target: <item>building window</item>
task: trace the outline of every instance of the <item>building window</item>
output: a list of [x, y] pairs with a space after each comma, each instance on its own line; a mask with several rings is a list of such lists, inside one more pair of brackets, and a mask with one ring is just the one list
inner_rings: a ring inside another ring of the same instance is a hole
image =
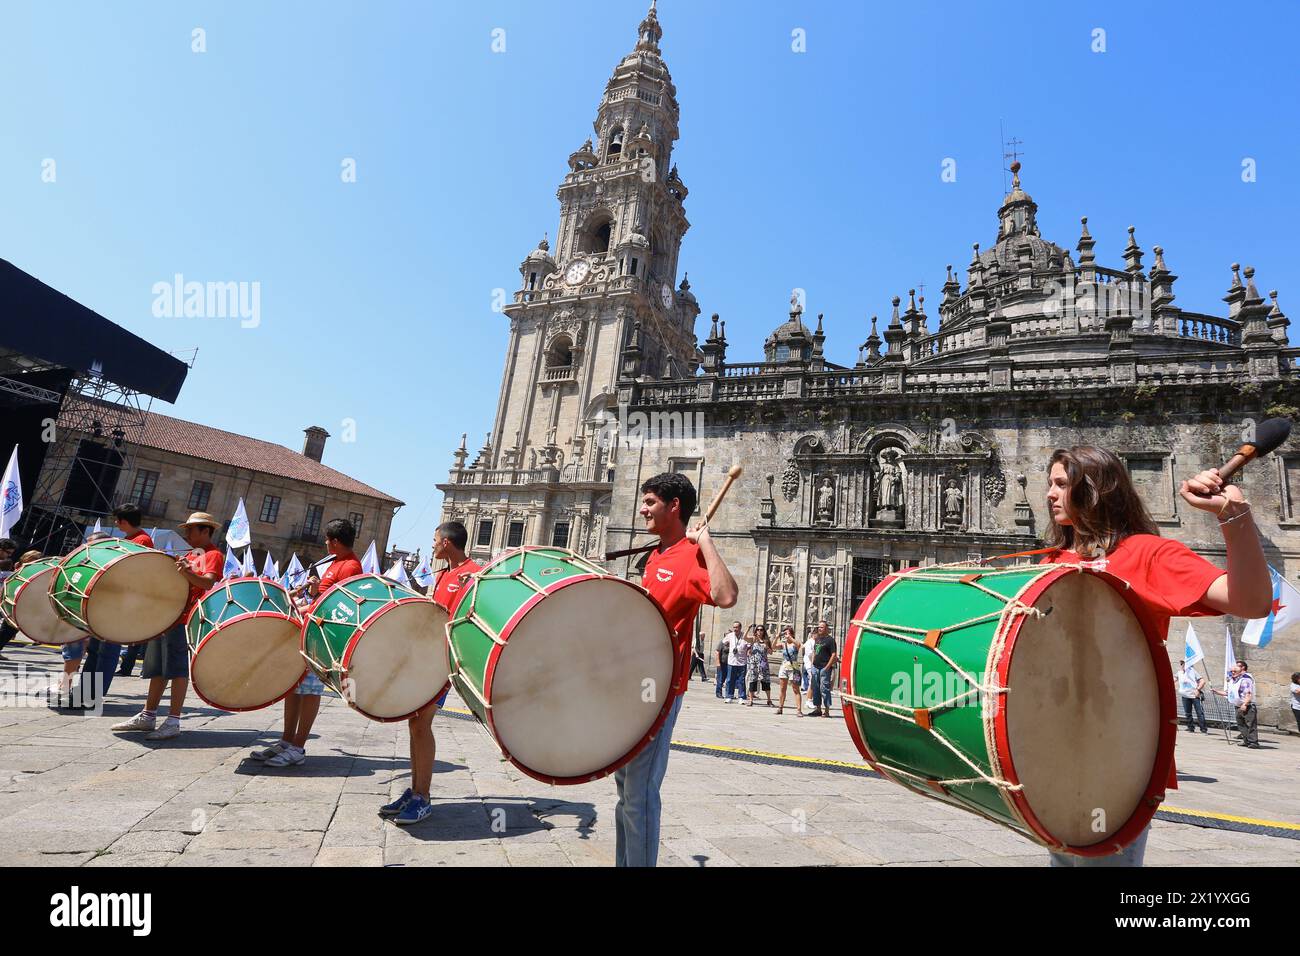
[[357, 535], [360, 534], [364, 517], [362, 513], [349, 513], [348, 519]]
[[570, 531], [570, 521], [556, 521], [553, 528], [552, 540], [551, 545], [554, 547], [567, 548]]
[[150, 504], [155, 493], [160, 473], [153, 471], [139, 470], [132, 487], [131, 500], [139, 505], [142, 509], [146, 509]]
[[[303, 527], [303, 540], [316, 540], [320, 533], [323, 514], [323, 506], [314, 504], [308, 504], [306, 515]], [[280, 499], [276, 498], [277, 506]]]
[[207, 511], [213, 486], [211, 482], [194, 481], [188, 504], [189, 511]]
[[693, 514], [699, 514], [701, 503], [698, 499], [703, 493], [703, 485], [701, 471], [701, 459], [695, 458], [669, 458], [669, 470], [674, 473], [682, 474], [691, 481], [697, 492], [696, 508]]
[[265, 496], [260, 511], [259, 521], [266, 523], [276, 523], [281, 502], [280, 496]]
[[511, 521], [508, 527], [507, 548], [517, 548], [522, 546], [524, 533], [524, 521]]
[[491, 543], [493, 528], [493, 519], [480, 519], [478, 526], [478, 530], [476, 542], [476, 546], [481, 547], [490, 547]]

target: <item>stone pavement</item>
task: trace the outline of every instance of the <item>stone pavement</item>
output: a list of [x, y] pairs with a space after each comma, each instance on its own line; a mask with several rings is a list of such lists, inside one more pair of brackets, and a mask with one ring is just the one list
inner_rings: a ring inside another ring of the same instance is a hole
[[[419, 866], [424, 865], [612, 865], [615, 790], [612, 778], [581, 786], [550, 787], [533, 780], [503, 760], [478, 724], [446, 712], [435, 719], [439, 750], [433, 787], [435, 815], [409, 830], [380, 820], [375, 808], [406, 787], [406, 725], [371, 722], [327, 697], [302, 767], [269, 771], [246, 757], [250, 749], [278, 738], [281, 707], [231, 715], [207, 707], [192, 695], [181, 738], [161, 743], [109, 732], [110, 725], [138, 711], [146, 688], [141, 678], [118, 678], [102, 717], [13, 704], [0, 709], [0, 865], [164, 866], [219, 865]], [[665, 784], [661, 866], [883, 865], [1038, 866], [1047, 864], [1046, 852], [1006, 829], [883, 781], [813, 764], [798, 766], [747, 761], [726, 752], [674, 751]], [[1170, 794], [1166, 807], [1300, 824], [1300, 801], [1295, 797], [1300, 740], [1266, 735], [1258, 752], [1230, 746], [1219, 736], [1179, 733], [1180, 790]], [[673, 739], [680, 744], [744, 749], [862, 765], [837, 710], [832, 721], [721, 702], [699, 681], [689, 692]], [[1300, 861], [1300, 840], [1157, 821], [1148, 844], [1148, 865], [1294, 864]], [[54, 677], [60, 660], [50, 649], [10, 645], [0, 675]], [[464, 709], [453, 695], [449, 709]]]

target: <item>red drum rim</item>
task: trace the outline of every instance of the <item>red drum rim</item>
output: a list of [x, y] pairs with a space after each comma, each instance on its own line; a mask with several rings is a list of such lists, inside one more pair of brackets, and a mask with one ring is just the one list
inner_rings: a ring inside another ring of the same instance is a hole
[[[298, 685], [305, 676], [308, 670], [305, 660], [303, 670], [288, 690], [265, 703], [246, 707], [234, 707], [214, 702], [207, 697], [193, 679], [193, 662], [208, 643], [221, 629], [242, 621], [259, 618], [274, 618], [294, 624], [294, 617], [275, 611], [258, 611], [244, 613], [224, 622], [203, 638], [199, 645], [191, 651], [191, 675], [190, 684], [196, 695], [208, 705], [223, 711], [234, 713], [250, 712], [263, 709], [282, 701], [295, 691]], [[186, 617], [185, 626], [187, 630], [189, 621], [199, 606], [200, 600]], [[208, 593], [218, 589], [213, 587]]]

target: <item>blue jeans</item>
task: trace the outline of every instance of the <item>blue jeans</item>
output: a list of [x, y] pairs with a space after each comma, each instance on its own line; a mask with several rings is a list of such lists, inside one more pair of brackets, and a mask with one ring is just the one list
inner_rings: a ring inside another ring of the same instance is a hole
[[615, 773], [618, 801], [615, 808], [616, 867], [656, 867], [659, 847], [661, 808], [660, 789], [666, 772], [673, 729], [682, 705], [683, 695], [678, 695], [670, 707], [666, 721], [644, 750]]
[[728, 676], [725, 693], [726, 698], [738, 697], [742, 700], [746, 699], [745, 677], [746, 673], [746, 665], [729, 665]]
[[82, 700], [89, 704], [102, 700], [106, 696], [117, 666], [122, 645], [102, 641], [97, 638], [89, 638], [90, 647], [86, 654], [82, 670]]
[[1142, 867], [1145, 848], [1150, 829], [1149, 824], [1136, 839], [1121, 853], [1100, 857], [1083, 857], [1050, 851], [1051, 860], [1050, 865], [1054, 867], [1074, 867], [1078, 868], [1095, 867]]
[[1193, 709], [1199, 721], [1200, 728], [1203, 733], [1208, 733], [1207, 725], [1201, 700], [1197, 698], [1182, 697], [1183, 712], [1187, 723], [1187, 729], [1191, 731], [1195, 730], [1193, 723]]
[[809, 692], [810, 676], [812, 672], [811, 668], [807, 666], [803, 666], [801, 669], [801, 688], [804, 693]]
[[723, 697], [723, 689], [727, 682], [729, 667], [725, 662], [717, 666], [716, 683], [716, 695], [719, 699]]
[[833, 668], [819, 668], [813, 667], [810, 682], [813, 707], [830, 710], [831, 702], [831, 681]]

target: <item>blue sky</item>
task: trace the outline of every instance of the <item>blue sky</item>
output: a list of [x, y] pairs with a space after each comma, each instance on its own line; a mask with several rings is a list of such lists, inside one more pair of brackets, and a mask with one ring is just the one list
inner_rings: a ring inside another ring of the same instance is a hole
[[[157, 410], [298, 448], [309, 423], [331, 431], [324, 461], [407, 502], [393, 522], [392, 544], [428, 548], [452, 451], [466, 431], [475, 450], [492, 423], [507, 338], [506, 319], [491, 309], [494, 288], [516, 289], [519, 261], [559, 219], [555, 195], [568, 155], [588, 136], [602, 90], [616, 62], [633, 47], [644, 0], [573, 0], [565, 4], [319, 3], [6, 3], [0, 11], [0, 255], [165, 350], [199, 350], [178, 405]], [[1261, 291], [1278, 287], [1283, 310], [1300, 315], [1293, 223], [1300, 218], [1294, 48], [1300, 17], [1294, 4], [848, 4], [663, 0], [658, 13], [683, 115], [674, 159], [690, 191], [682, 261], [704, 313], [723, 314], [733, 362], [757, 359], [764, 336], [784, 319], [791, 287], [806, 288], [809, 313], [825, 312], [829, 358], [851, 364], [873, 314], [888, 315], [890, 298], [924, 282], [933, 322], [946, 262], [965, 269], [972, 242], [991, 243], [1005, 180], [998, 125], [1023, 141], [1023, 185], [1037, 199], [1043, 236], [1072, 249], [1085, 214], [1102, 263], [1116, 267], [1131, 223], [1144, 250], [1162, 244], [1184, 309], [1220, 312], [1232, 260], [1255, 265]], [[261, 283], [260, 325], [242, 329], [237, 319], [155, 317], [152, 286], [179, 273], [189, 280]], [[791, 52], [792, 30], [805, 30], [807, 53]], [[206, 53], [191, 52], [193, 28], [206, 31]], [[1242, 159], [1256, 161], [1257, 182], [1242, 182]], [[492, 29], [505, 29], [506, 52], [492, 53]], [[956, 182], [940, 181], [945, 158], [957, 161]], [[356, 441], [341, 442], [343, 420], [356, 420]], [[346, 158], [356, 160], [356, 183], [340, 180]], [[1105, 52], [1092, 52], [1094, 29], [1105, 30]], [[55, 160], [55, 182], [41, 181], [45, 160]]]

